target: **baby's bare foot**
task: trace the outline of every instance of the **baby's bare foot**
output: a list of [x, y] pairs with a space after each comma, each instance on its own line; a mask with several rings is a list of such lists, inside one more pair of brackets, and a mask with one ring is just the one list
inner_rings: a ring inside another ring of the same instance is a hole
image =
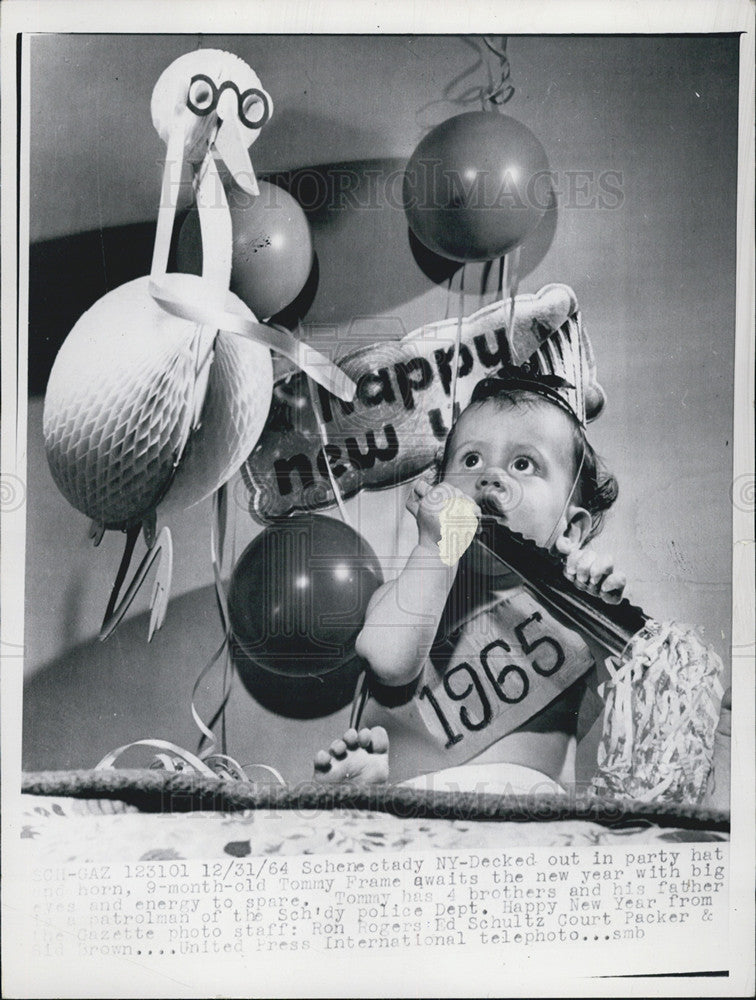
[[387, 734], [383, 727], [378, 726], [359, 730], [349, 729], [342, 738], [334, 741], [328, 750], [319, 750], [314, 759], [314, 780], [327, 783], [355, 783], [361, 785], [385, 783], [388, 778], [388, 751], [389, 743]]

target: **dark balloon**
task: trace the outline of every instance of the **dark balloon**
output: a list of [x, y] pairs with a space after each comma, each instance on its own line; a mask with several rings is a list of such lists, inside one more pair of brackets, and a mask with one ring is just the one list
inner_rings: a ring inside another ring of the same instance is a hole
[[494, 112], [468, 112], [450, 118], [433, 129], [419, 143], [406, 167], [403, 185], [404, 207], [410, 227], [420, 241], [433, 252], [456, 261], [484, 261], [500, 257], [521, 244], [538, 225], [547, 207], [551, 187], [548, 160], [541, 144], [527, 127], [511, 117]]
[[248, 545], [233, 571], [228, 600], [234, 662], [244, 683], [254, 697], [271, 710], [288, 717], [311, 718], [332, 713], [350, 701], [362, 664], [353, 647], [363, 624], [369, 599], [384, 579], [376, 554], [362, 537], [342, 521], [319, 515], [290, 518], [267, 528]]
[[[242, 299], [258, 319], [266, 319], [286, 309], [299, 295], [311, 276], [313, 265], [313, 251], [311, 235], [306, 216], [297, 201], [279, 186], [259, 180], [259, 196], [251, 196], [234, 187], [229, 191], [228, 198], [232, 221], [233, 246], [231, 290]], [[201, 236], [197, 208], [193, 207], [186, 216], [179, 235], [177, 251], [178, 270], [200, 275], [202, 266]]]

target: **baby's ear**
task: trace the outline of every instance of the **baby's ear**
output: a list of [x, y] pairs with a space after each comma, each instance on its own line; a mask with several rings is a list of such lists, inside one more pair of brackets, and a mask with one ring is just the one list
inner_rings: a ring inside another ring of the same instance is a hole
[[567, 514], [567, 520], [563, 536], [571, 543], [573, 548], [580, 548], [587, 542], [593, 525], [593, 521], [590, 514], [586, 509], [577, 506], [569, 507]]

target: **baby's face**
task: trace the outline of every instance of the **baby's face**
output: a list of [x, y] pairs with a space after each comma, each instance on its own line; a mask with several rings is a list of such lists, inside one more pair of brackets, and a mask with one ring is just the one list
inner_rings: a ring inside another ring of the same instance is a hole
[[575, 472], [573, 430], [568, 416], [551, 403], [537, 401], [530, 405], [503, 405], [489, 401], [466, 410], [456, 423], [443, 479], [463, 491], [479, 504], [485, 499], [492, 501], [501, 512], [508, 527], [541, 545], [548, 543], [558, 522], [564, 522], [563, 510], [572, 486]]

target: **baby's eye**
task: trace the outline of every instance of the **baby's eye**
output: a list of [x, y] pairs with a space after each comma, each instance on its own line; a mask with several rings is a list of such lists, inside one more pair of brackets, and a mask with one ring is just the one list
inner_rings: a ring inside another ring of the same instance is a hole
[[527, 473], [535, 471], [535, 464], [528, 456], [518, 456], [512, 463], [512, 468], [519, 473]]
[[474, 468], [478, 466], [480, 462], [480, 456], [476, 453], [468, 453], [464, 458], [463, 463], [466, 468], [470, 469]]

